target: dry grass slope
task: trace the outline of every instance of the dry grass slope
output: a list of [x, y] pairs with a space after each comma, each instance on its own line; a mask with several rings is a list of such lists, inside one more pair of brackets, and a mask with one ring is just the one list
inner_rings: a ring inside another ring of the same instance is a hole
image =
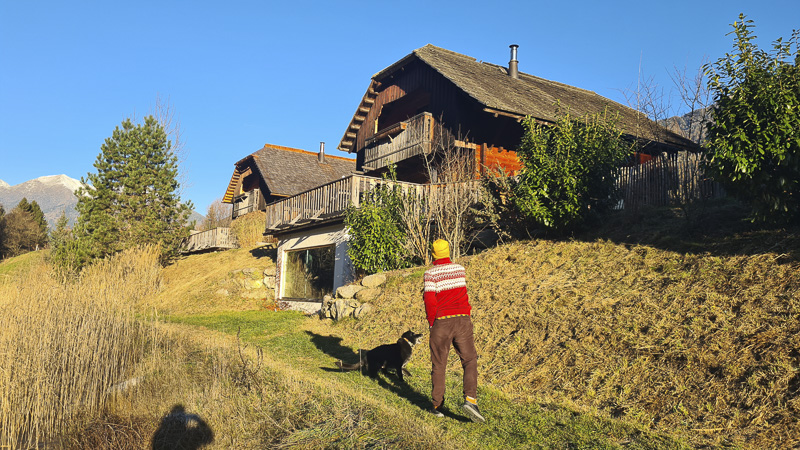
[[[274, 271], [275, 263], [274, 250], [241, 248], [232, 250], [194, 255], [181, 258], [163, 269], [163, 288], [158, 294], [145, 300], [146, 306], [163, 313], [176, 314], [204, 313], [223, 310], [251, 310], [263, 307], [266, 300], [272, 301], [274, 296], [270, 291], [264, 299], [244, 299], [239, 295], [243, 291], [231, 275], [232, 271], [248, 268], [253, 268], [259, 274], [268, 269]], [[219, 290], [227, 290], [229, 295], [218, 295]]]
[[[604, 239], [560, 241], [542, 240], [508, 244], [462, 260], [467, 270], [480, 360], [480, 380], [516, 397], [570, 405], [584, 411], [595, 411], [656, 429], [681, 434], [696, 445], [724, 445], [732, 443], [754, 448], [785, 448], [800, 445], [800, 264], [797, 260], [800, 238], [794, 231], [747, 231], [723, 238], [726, 250], [737, 249], [736, 240], [752, 246], [749, 252], [687, 253], [646, 245], [619, 243]], [[343, 343], [357, 348], [375, 340], [388, 340], [406, 328], [425, 329], [421, 296], [421, 268], [395, 273], [385, 294], [375, 302], [376, 312], [369, 320], [351, 321], [336, 330], [347, 337]], [[723, 242], [707, 235], [708, 248], [719, 248]], [[763, 238], [763, 248], [753, 244], [754, 235]], [[461, 370], [454, 357], [451, 370]]]
[[[684, 437], [694, 445], [736, 445], [748, 448], [789, 448], [800, 444], [800, 231], [759, 229], [744, 225], [739, 214], [724, 209], [704, 222], [714, 232], [686, 234], [666, 210], [637, 218], [634, 226], [623, 217], [581, 240], [541, 240], [511, 243], [459, 260], [467, 269], [478, 346], [481, 384], [513, 398], [594, 412]], [[0, 392], [2, 445], [22, 446], [70, 427], [64, 423], [72, 416], [81, 432], [68, 434], [64, 446], [79, 448], [148, 448], [164, 414], [179, 403], [213, 425], [217, 448], [289, 447], [293, 448], [390, 446], [410, 443], [421, 448], [452, 435], [421, 418], [404, 417], [383, 401], [379, 392], [368, 395], [272, 355], [245, 348], [242, 358], [234, 336], [200, 328], [135, 321], [152, 311], [184, 316], [262, 308], [261, 301], [214, 295], [236, 269], [273, 267], [273, 254], [245, 249], [187, 257], [160, 271], [143, 254], [132, 254], [86, 273], [82, 284], [62, 285], [52, 280], [39, 257], [0, 264], [0, 321], [8, 326], [0, 334]], [[375, 311], [364, 320], [327, 321], [304, 320], [301, 325], [318, 336], [342, 337], [341, 348], [369, 348], [377, 342], [392, 342], [406, 329], [426, 330], [421, 298], [422, 267], [392, 273], [382, 296], [374, 302]], [[132, 391], [108, 397], [107, 387], [126, 379], [143, 380]], [[427, 348], [423, 345], [413, 358], [417, 368], [426, 366]], [[297, 332], [288, 328], [260, 331], [262, 338]], [[451, 354], [451, 373], [461, 372], [456, 356]], [[324, 355], [308, 355], [315, 368]], [[452, 440], [452, 448], [470, 445]], [[63, 401], [64, 409], [50, 408]]]

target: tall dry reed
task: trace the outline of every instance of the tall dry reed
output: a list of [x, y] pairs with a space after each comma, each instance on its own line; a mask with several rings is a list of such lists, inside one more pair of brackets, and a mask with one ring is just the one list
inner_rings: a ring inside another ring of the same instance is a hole
[[239, 217], [232, 222], [231, 227], [239, 245], [243, 248], [250, 248], [255, 246], [256, 244], [265, 240], [263, 234], [265, 230], [266, 214], [262, 211], [255, 211]]
[[47, 264], [40, 264], [4, 280], [0, 289], [0, 323], [4, 324], [0, 332], [0, 447], [25, 448], [49, 442], [71, 427], [77, 412], [91, 412], [103, 406], [109, 388], [123, 380], [141, 354], [147, 331], [135, 318], [136, 305], [157, 291], [160, 281], [159, 248], [146, 248], [125, 252], [85, 269], [77, 281], [60, 282]]

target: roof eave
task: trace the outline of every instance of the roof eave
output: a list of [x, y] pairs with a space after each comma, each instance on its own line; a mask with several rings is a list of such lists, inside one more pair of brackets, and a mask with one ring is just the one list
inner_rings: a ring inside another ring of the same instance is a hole
[[[358, 131], [359, 131], [371, 109], [377, 94], [377, 88], [380, 83], [374, 79], [372, 79], [369, 86], [357, 108], [337, 148], [338, 150], [352, 153]], [[348, 136], [349, 133], [354, 136]]]

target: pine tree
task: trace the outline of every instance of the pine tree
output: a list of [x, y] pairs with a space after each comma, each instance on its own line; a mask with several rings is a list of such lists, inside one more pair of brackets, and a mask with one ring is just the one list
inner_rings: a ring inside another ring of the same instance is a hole
[[43, 212], [38, 204], [35, 200], [29, 203], [24, 196], [17, 206], [20, 210], [29, 214], [38, 228], [34, 234], [34, 247], [39, 247], [43, 246], [47, 243], [48, 229], [48, 225]]
[[54, 251], [58, 247], [62, 247], [64, 243], [71, 237], [72, 233], [68, 225], [68, 220], [64, 211], [62, 213], [57, 222], [54, 230], [50, 233], [49, 242]]
[[181, 203], [179, 194], [177, 159], [164, 129], [153, 116], [147, 116], [142, 124], [134, 125], [129, 118], [123, 121], [121, 127], [116, 127], [111, 137], [106, 139], [94, 165], [98, 173], [89, 173], [82, 182], [92, 187], [79, 189], [77, 209], [79, 214], [75, 232], [92, 258], [103, 257], [137, 245], [158, 244], [162, 246], [162, 262], [166, 262], [177, 254], [179, 245], [188, 234], [187, 220], [191, 210], [191, 202]]
[[68, 225], [68, 220], [64, 211], [58, 220], [54, 229], [51, 233], [49, 239], [51, 248], [50, 259], [53, 264], [59, 273], [64, 276], [70, 276], [75, 275], [78, 271], [87, 261], [87, 255], [85, 249], [81, 246], [81, 242], [76, 239], [72, 231]]
[[5, 225], [5, 211], [4, 207], [0, 204], [0, 260], [4, 258], [4, 251], [6, 238]]

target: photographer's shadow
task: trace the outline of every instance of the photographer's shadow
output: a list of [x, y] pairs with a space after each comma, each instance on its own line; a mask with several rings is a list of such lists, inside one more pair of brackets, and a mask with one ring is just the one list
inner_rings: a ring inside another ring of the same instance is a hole
[[173, 449], [196, 450], [214, 441], [214, 434], [212, 429], [198, 415], [187, 413], [182, 405], [176, 404], [167, 415], [162, 418], [160, 425], [152, 437], [152, 450], [168, 450]]

